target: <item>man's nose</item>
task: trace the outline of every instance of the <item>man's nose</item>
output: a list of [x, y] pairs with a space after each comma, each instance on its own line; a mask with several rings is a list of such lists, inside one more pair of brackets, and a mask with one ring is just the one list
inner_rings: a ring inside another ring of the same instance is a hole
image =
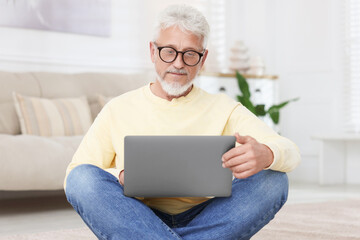
[[173, 63], [173, 65], [174, 67], [179, 69], [184, 67], [185, 66], [185, 62], [184, 64], [182, 57], [182, 53], [179, 53]]

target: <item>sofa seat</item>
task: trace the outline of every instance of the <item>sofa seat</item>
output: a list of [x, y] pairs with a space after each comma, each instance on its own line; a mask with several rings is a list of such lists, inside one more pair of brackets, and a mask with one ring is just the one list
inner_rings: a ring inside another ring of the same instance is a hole
[[31, 135], [16, 135], [0, 134], [0, 151], [1, 155], [0, 168], [0, 174], [1, 178], [0, 185], [0, 190], [39, 190], [62, 189], [65, 171], [72, 158], [72, 157], [80, 143], [83, 136], [72, 136], [46, 137]]

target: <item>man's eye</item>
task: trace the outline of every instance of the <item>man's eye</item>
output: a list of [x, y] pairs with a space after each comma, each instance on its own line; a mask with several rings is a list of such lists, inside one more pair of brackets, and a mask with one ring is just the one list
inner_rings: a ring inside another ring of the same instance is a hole
[[172, 49], [165, 49], [166, 54], [173, 54], [176, 52]]
[[186, 56], [189, 57], [195, 57], [196, 55], [196, 53], [194, 52], [186, 52]]

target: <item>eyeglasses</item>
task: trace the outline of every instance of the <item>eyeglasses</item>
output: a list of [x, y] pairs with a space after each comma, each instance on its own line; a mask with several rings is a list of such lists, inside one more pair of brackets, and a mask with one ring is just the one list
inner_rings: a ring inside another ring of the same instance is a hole
[[204, 54], [205, 50], [201, 53], [198, 52], [193, 50], [182, 51], [178, 51], [172, 47], [164, 46], [166, 47], [159, 47], [154, 43], [157, 48], [159, 52], [159, 56], [162, 61], [168, 63], [174, 62], [176, 59], [179, 53], [181, 53], [183, 62], [188, 66], [194, 66], [198, 64], [200, 62], [201, 58]]

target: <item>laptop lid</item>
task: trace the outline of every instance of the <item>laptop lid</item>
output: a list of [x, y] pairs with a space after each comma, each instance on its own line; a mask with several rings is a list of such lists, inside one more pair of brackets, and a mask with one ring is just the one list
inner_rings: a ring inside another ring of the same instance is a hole
[[125, 136], [124, 151], [124, 195], [132, 197], [203, 197], [212, 196], [225, 197], [231, 195], [232, 177], [232, 172], [226, 168], [222, 168], [222, 163], [221, 158], [223, 154], [235, 146], [236, 137], [232, 136]]

